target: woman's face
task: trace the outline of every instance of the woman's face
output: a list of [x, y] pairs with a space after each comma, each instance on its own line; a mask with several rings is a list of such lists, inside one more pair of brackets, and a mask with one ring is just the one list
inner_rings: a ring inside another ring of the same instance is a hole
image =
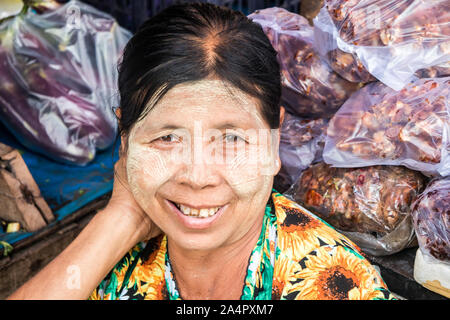
[[194, 250], [209, 250], [230, 244], [242, 238], [249, 232], [258, 232], [267, 200], [270, 196], [274, 176], [280, 168], [278, 152], [279, 130], [271, 130], [261, 114], [257, 100], [230, 86], [226, 87], [220, 80], [203, 80], [176, 86], [167, 92], [145, 117], [132, 128], [128, 139], [127, 170], [129, 185], [136, 200], [141, 207], [169, 238], [183, 248]]

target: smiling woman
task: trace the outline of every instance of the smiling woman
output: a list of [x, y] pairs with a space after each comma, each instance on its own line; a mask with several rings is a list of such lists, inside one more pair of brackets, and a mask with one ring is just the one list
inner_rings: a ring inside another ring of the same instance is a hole
[[[185, 4], [170, 7], [143, 24], [127, 45], [119, 70], [120, 107], [117, 111], [122, 142], [120, 158], [115, 167], [116, 173], [112, 196], [106, 208], [97, 214], [77, 238], [53, 261], [15, 293], [10, 298], [103, 299], [392, 299], [382, 279], [353, 243], [308, 211], [272, 189], [273, 179], [281, 167], [278, 151], [280, 135], [279, 129], [284, 117], [284, 109], [280, 107], [280, 73], [275, 52], [261, 28], [239, 12], [209, 4]], [[67, 271], [74, 266], [78, 269], [80, 287], [67, 286], [69, 279]]]

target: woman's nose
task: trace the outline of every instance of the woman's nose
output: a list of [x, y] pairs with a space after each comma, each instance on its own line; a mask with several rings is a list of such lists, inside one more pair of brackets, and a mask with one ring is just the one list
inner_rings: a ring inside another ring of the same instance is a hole
[[207, 187], [213, 187], [219, 185], [222, 180], [219, 169], [220, 164], [215, 162], [210, 153], [204, 149], [201, 150], [197, 148], [193, 150], [192, 155], [188, 161], [185, 161], [178, 171], [175, 178], [176, 182], [190, 187], [194, 189], [203, 189]]

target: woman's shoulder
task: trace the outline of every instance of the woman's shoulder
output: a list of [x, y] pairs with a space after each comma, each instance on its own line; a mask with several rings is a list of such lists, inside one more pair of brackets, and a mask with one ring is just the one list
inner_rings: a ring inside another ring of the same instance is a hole
[[278, 253], [274, 273], [274, 292], [282, 299], [393, 299], [381, 277], [376, 270], [364, 256], [361, 250], [350, 240], [314, 214], [280, 193], [273, 193], [272, 198], [277, 219], [278, 246]]

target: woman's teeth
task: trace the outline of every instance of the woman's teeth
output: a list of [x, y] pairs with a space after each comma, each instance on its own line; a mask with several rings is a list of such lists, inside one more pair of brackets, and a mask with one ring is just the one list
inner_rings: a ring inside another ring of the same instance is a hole
[[221, 207], [208, 208], [200, 209], [196, 209], [185, 206], [181, 204], [176, 204], [176, 205], [181, 212], [185, 215], [190, 216], [201, 218], [205, 218], [213, 216], [220, 208]]

